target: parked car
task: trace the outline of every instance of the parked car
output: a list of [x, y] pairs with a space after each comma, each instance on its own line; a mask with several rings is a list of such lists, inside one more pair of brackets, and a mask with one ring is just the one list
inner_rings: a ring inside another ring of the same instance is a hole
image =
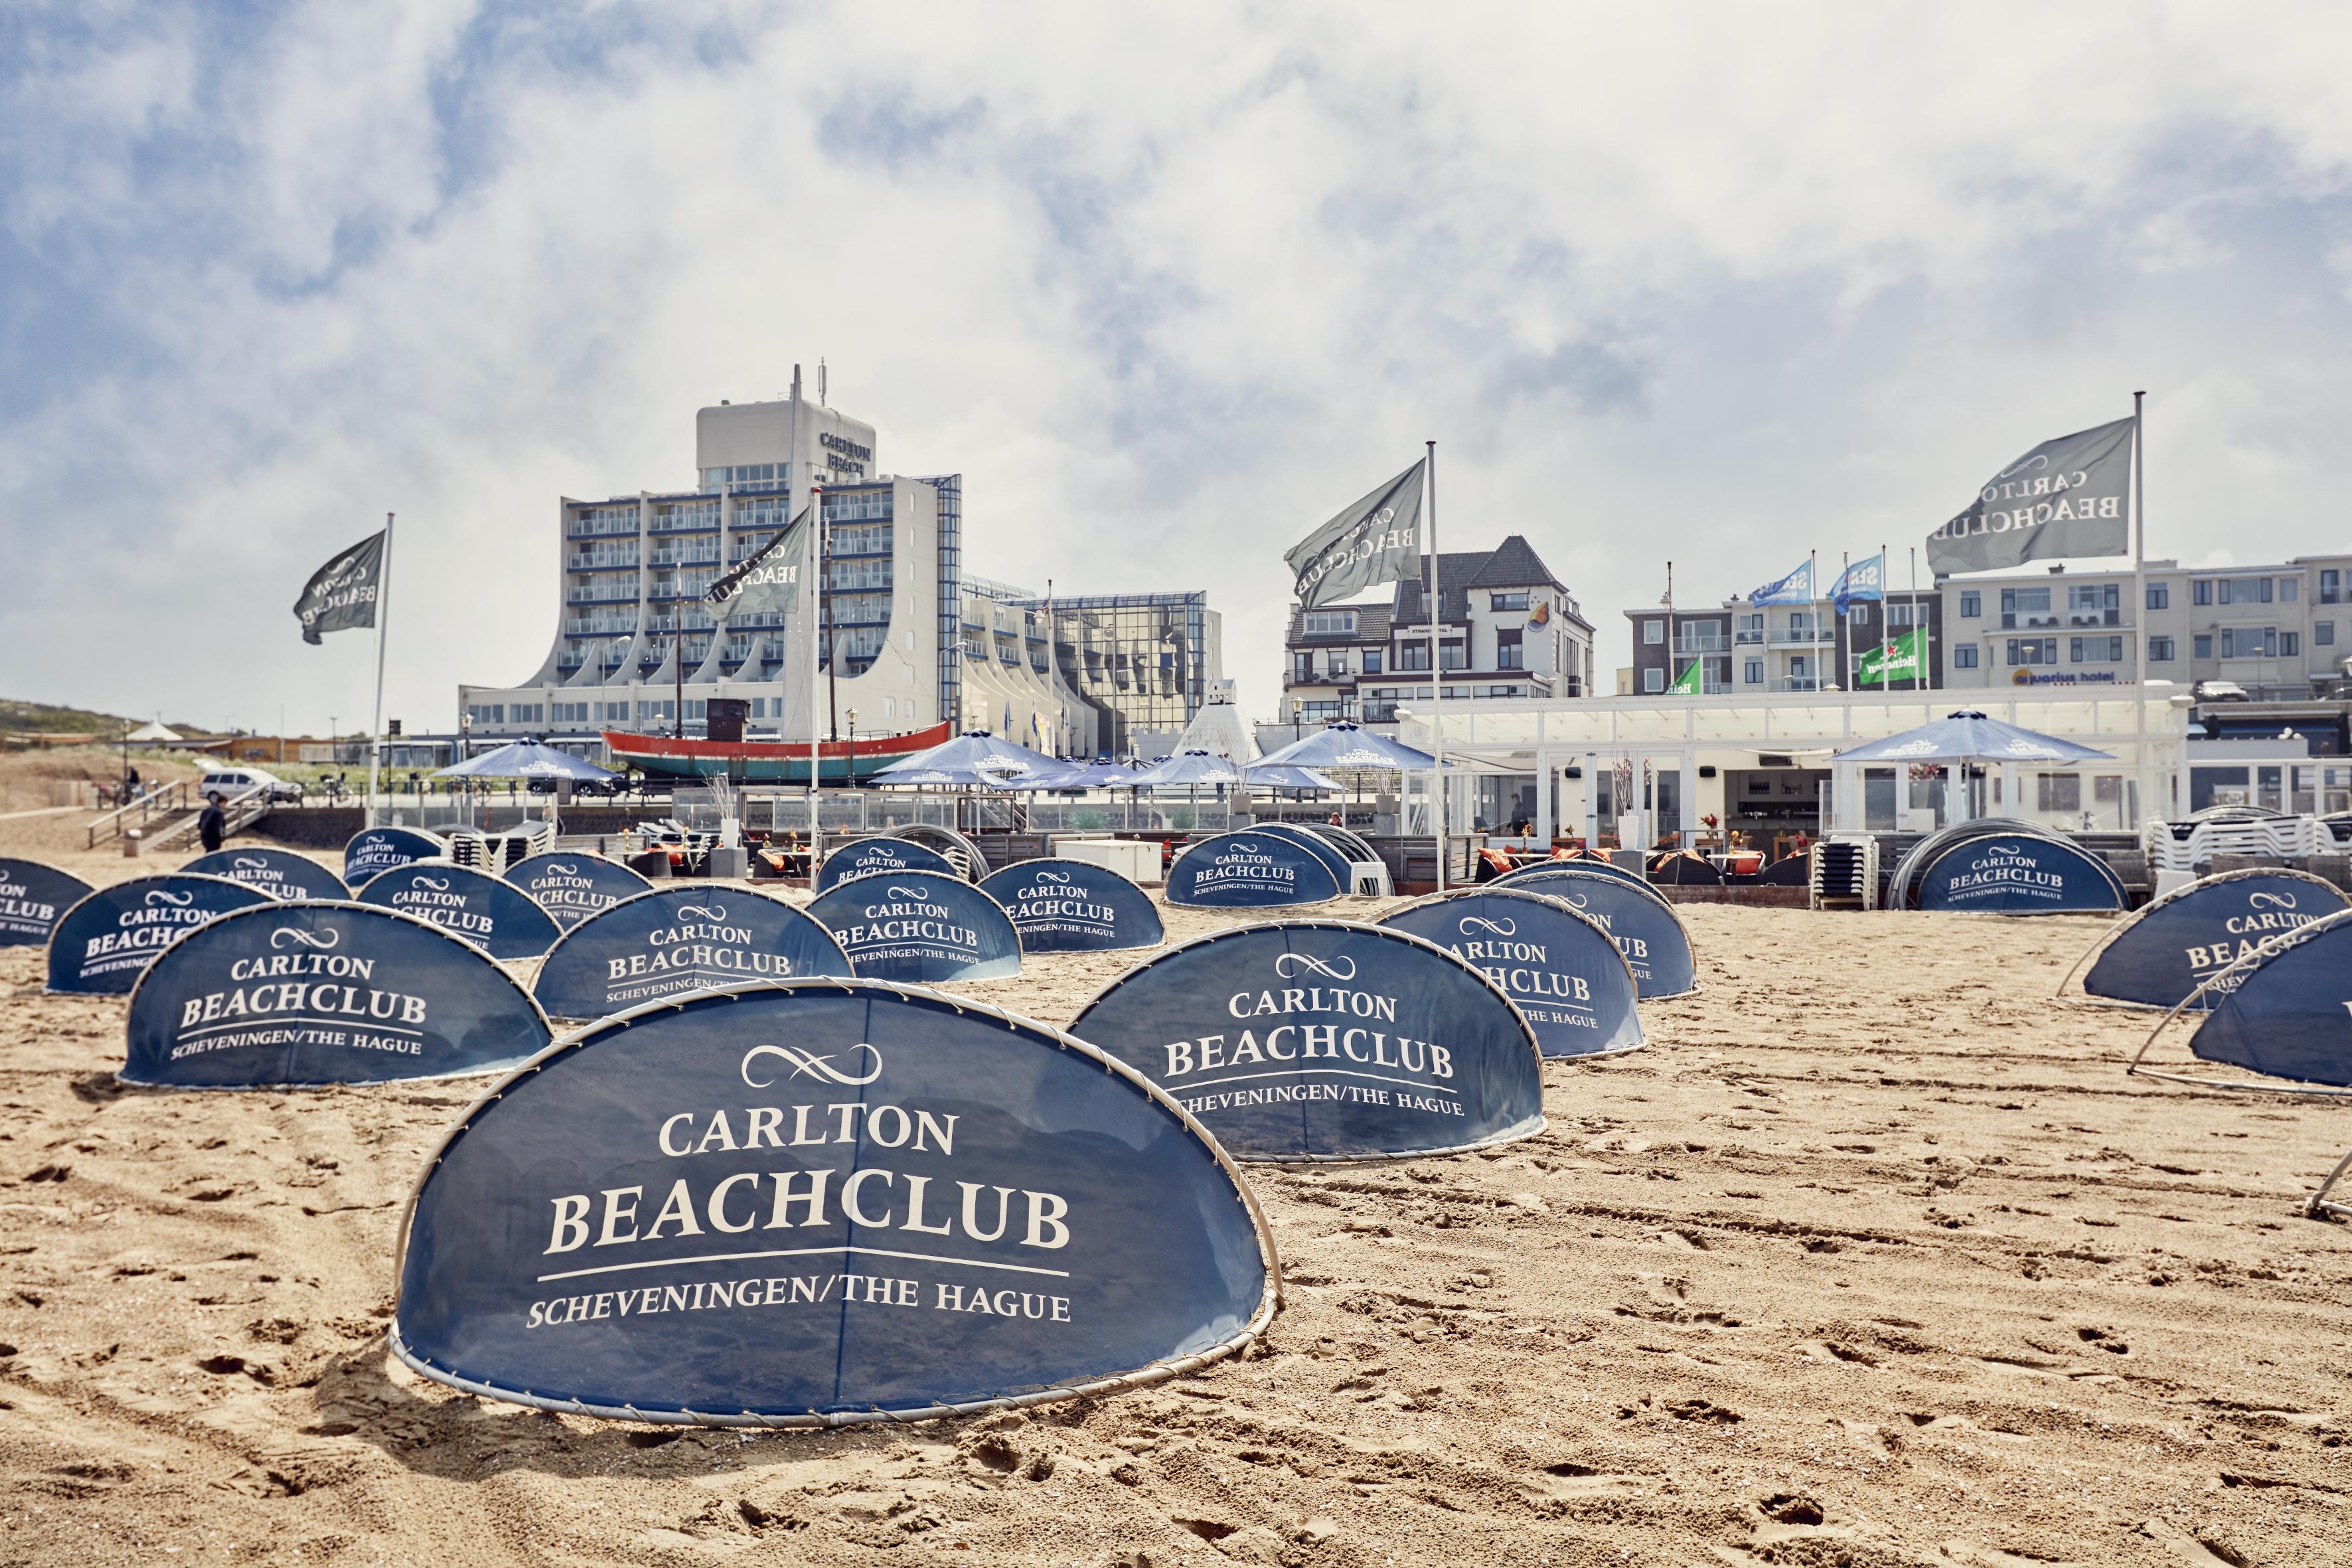
[[2214, 679], [2198, 681], [2193, 689], [2194, 696], [2200, 701], [2249, 701], [2251, 696], [2242, 686], [2235, 682]]
[[205, 797], [217, 792], [226, 799], [233, 800], [257, 787], [266, 791], [264, 797], [269, 803], [300, 803], [304, 795], [304, 786], [299, 783], [283, 780], [257, 767], [244, 766], [205, 773], [199, 782], [198, 793]]

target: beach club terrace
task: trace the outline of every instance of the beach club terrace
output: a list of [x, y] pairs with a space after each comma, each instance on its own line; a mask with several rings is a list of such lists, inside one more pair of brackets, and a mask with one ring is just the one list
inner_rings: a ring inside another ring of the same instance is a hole
[[[1762, 848], [1803, 833], [1924, 831], [1973, 816], [2009, 816], [2070, 832], [2135, 833], [2146, 818], [2177, 816], [2189, 811], [2190, 690], [2159, 682], [2066, 691], [1916, 691], [1600, 699], [1445, 705], [1439, 717], [1446, 756], [1475, 773], [1524, 775], [1537, 782], [1532, 827], [1538, 841], [1564, 836], [1645, 848], [1668, 833], [1686, 846], [1703, 836], [1739, 831]], [[1832, 753], [1918, 726], [1961, 707], [2107, 752], [2115, 759], [2059, 770], [2029, 763], [1961, 769], [1858, 767], [1833, 763]], [[1400, 704], [1400, 739], [1427, 748], [1434, 738], [1429, 703]], [[1455, 780], [1456, 822], [1470, 783]]]

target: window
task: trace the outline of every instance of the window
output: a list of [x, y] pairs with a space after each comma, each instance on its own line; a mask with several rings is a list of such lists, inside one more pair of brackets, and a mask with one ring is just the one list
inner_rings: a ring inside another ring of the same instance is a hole
[[1450, 670], [1467, 668], [1464, 638], [1446, 638], [1441, 640], [1441, 657], [1443, 668]]
[[2051, 615], [2052, 591], [2047, 585], [2040, 587], [2001, 590], [2001, 626], [2003, 629], [2029, 628], [2055, 624]]
[[1645, 645], [1654, 646], [1663, 644], [1664, 637], [1664, 621], [1657, 619], [1650, 619], [1643, 622], [1643, 640]]
[[1899, 630], [1910, 628], [1926, 623], [1925, 606], [1910, 603], [1891, 603], [1885, 605], [1888, 630], [1890, 635]]
[[2077, 773], [2037, 773], [2037, 805], [2044, 813], [2074, 813], [2081, 810], [2081, 780]]
[[1309, 611], [1304, 615], [1303, 634], [1310, 637], [1351, 635], [1357, 630], [1358, 614], [1353, 610]]
[[2264, 603], [2273, 602], [2273, 581], [2268, 577], [2221, 579], [2219, 601], [2222, 605]]
[[1979, 647], [1973, 643], [1955, 645], [1952, 649], [1952, 664], [1955, 668], [1979, 668]]
[[1529, 596], [1526, 589], [1509, 592], [1495, 592], [1490, 595], [1491, 608], [1495, 611], [1526, 611], [1529, 605]]
[[2319, 574], [2319, 602], [2329, 604], [2341, 602], [2341, 574], [2339, 569], [2323, 569]]
[[1743, 683], [1752, 685], [1764, 683], [1764, 661], [1761, 658], [1750, 657], [1743, 660]]
[[1736, 642], [1745, 644], [1762, 644], [1765, 640], [1765, 615], [1759, 613], [1740, 613], [1737, 616]]
[[1312, 678], [1312, 654], [1305, 652], [1294, 652], [1291, 658], [1290, 679], [1293, 683], [1303, 682]]
[[1962, 591], [1959, 596], [1959, 616], [1963, 618], [1979, 618], [1981, 615], [1981, 592], [1975, 590]]
[[2010, 638], [2007, 645], [2008, 664], [2012, 667], [2057, 663], [2057, 639], [2053, 637], [2042, 638]]
[[2281, 631], [2278, 640], [2279, 657], [2284, 658], [2300, 658], [2300, 632], [2291, 631]]
[[2335, 623], [2330, 620], [2320, 620], [2313, 623], [2312, 638], [2315, 647], [2332, 646], [2335, 641]]
[[1664, 687], [1664, 673], [1661, 668], [1652, 668], [1643, 671], [1643, 689], [1646, 693], [1662, 693]]
[[2220, 628], [2221, 646], [2220, 656], [2223, 659], [2280, 657], [2279, 639], [2276, 627], [2235, 626]]
[[2300, 579], [2296, 577], [2284, 577], [2278, 580], [2277, 590], [2278, 602], [2294, 603], [2299, 601]]
[[1404, 641], [1398, 648], [1398, 659], [1395, 668], [1398, 671], [1427, 671], [1430, 668], [1427, 639]]
[[2199, 606], [2211, 605], [2214, 602], [2214, 581], [2208, 579], [2199, 579], [2192, 582], [2192, 604]]
[[2213, 657], [2213, 637], [2210, 634], [2195, 634], [2192, 638], [2192, 658], [2198, 660], [2210, 660]]
[[2152, 663], [2172, 663], [2177, 656], [2175, 639], [2168, 636], [2150, 637], [2147, 643], [2147, 660]]
[[1335, 648], [1326, 653], [1328, 674], [1336, 679], [1347, 679], [1350, 673], [1348, 649]]
[[1498, 629], [1496, 668], [1499, 670], [1524, 668], [1522, 640], [1522, 631], [1518, 628]]
[[1362, 649], [1363, 674], [1375, 675], [1382, 672], [1383, 649], [1376, 647]]
[[2168, 585], [2162, 584], [2148, 584], [2146, 588], [2146, 608], [2151, 610], [2168, 609]]
[[2123, 658], [2123, 639], [2119, 637], [2074, 637], [2069, 638], [2069, 662], [2120, 662]]

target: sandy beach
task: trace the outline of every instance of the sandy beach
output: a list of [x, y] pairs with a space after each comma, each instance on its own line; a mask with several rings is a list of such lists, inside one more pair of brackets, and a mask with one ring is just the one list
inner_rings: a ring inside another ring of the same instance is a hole
[[[2343, 1324], [2352, 1233], [2299, 1217], [2299, 1201], [2352, 1141], [2352, 1107], [2147, 1087], [2121, 1075], [2147, 1020], [2045, 1000], [2101, 922], [1694, 907], [1702, 992], [1644, 1008], [1652, 1046], [1606, 1063], [1548, 1065], [1545, 1133], [1479, 1156], [1308, 1171], [1253, 1170], [1284, 1264], [1286, 1305], [1250, 1358], [1118, 1398], [971, 1421], [811, 1436], [627, 1427], [479, 1402], [414, 1377], [385, 1354], [396, 1223], [423, 1154], [479, 1081], [296, 1094], [165, 1094], [119, 1089], [123, 1002], [43, 996], [37, 950], [0, 952], [0, 1560], [12, 1563], [831, 1563], [1352, 1565], [1485, 1563], [1847, 1565], [2288, 1564], [2352, 1562], [2352, 1384]], [[1058, 1024], [1139, 954], [1032, 959], [1024, 976], [970, 991]], [[73, 852], [52, 818], [1, 823], [0, 846], [105, 880], [157, 865]], [[1231, 921], [1176, 910], [1174, 939]]]

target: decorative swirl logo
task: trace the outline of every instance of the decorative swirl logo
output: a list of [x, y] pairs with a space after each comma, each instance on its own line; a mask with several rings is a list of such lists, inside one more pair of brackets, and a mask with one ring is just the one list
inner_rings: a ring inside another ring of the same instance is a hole
[[1048, 883], [1057, 885], [1068, 885], [1073, 879], [1070, 874], [1046, 869], [1040, 869], [1034, 873], [1035, 881], [1039, 883]]
[[677, 920], [682, 923], [698, 920], [710, 923], [723, 922], [727, 913], [723, 906], [682, 905], [677, 911]]
[[265, 861], [256, 858], [238, 856], [233, 858], [233, 866], [235, 869], [244, 871], [262, 871], [268, 868]]
[[147, 889], [144, 897], [145, 902], [151, 907], [164, 904], [184, 908], [193, 903], [194, 899], [194, 892], [180, 892], [163, 889]]
[[322, 951], [331, 950], [339, 945], [341, 931], [334, 929], [315, 932], [294, 928], [281, 928], [271, 932], [270, 944], [274, 949], [284, 946], [289, 940], [305, 946]]
[[1997, 479], [2006, 479], [2025, 472], [2047, 467], [2050, 461], [2048, 455], [2038, 453], [1998, 474]]
[[415, 879], [414, 886], [441, 892], [448, 891], [451, 885], [448, 879], [419, 875]]
[[927, 900], [933, 896], [926, 887], [908, 888], [893, 884], [887, 889], [892, 897], [918, 900]]
[[767, 1089], [774, 1081], [752, 1079], [750, 1069], [754, 1059], [765, 1056], [774, 1057], [793, 1066], [793, 1077], [809, 1076], [841, 1086], [857, 1086], [873, 1083], [880, 1075], [883, 1063], [877, 1049], [869, 1044], [860, 1042], [853, 1050], [866, 1052], [871, 1058], [871, 1068], [862, 1076], [852, 1076], [832, 1066], [833, 1055], [819, 1055], [795, 1047], [757, 1046], [745, 1054], [740, 1068], [744, 1083], [755, 1089]]
[[578, 874], [578, 868], [574, 865], [553, 862], [549, 862], [544, 868], [548, 871], [567, 876]]
[[1293, 965], [1335, 980], [1352, 981], [1356, 976], [1356, 967], [1352, 959], [1344, 955], [1330, 963], [1313, 955], [1302, 953], [1283, 953], [1275, 960], [1274, 969], [1279, 978], [1294, 978], [1297, 971]]
[[1505, 937], [1516, 936], [1516, 921], [1508, 918], [1494, 920], [1473, 916], [1462, 918], [1458, 922], [1459, 932], [1465, 935], [1475, 930]]
[[2263, 908], [2294, 910], [2298, 907], [2297, 895], [2292, 891], [2277, 892], [2267, 892], [2256, 891], [2248, 896], [2249, 908]]

